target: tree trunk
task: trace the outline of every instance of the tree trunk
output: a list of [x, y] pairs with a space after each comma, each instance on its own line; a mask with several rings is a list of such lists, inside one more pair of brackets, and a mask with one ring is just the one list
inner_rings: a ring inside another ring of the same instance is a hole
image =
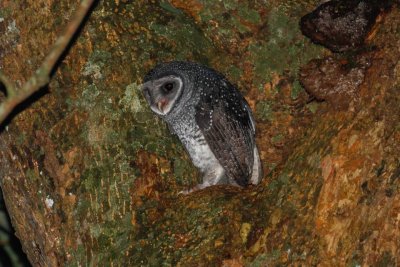
[[[319, 1], [198, 1], [139, 1], [100, 1], [48, 87], [18, 109], [10, 123], [0, 131], [0, 179], [4, 197], [14, 228], [31, 263], [35, 266], [264, 266], [288, 265], [355, 266], [398, 266], [400, 262], [400, 67], [399, 9], [395, 7], [383, 14], [363, 49], [352, 53], [334, 54], [303, 37], [298, 25], [301, 16], [313, 10]], [[244, 94], [256, 116], [257, 138], [265, 174], [261, 184], [245, 189], [217, 185], [185, 196], [177, 193], [197, 183], [200, 177], [176, 137], [172, 136], [164, 124], [152, 114], [139, 90], [143, 75], [157, 63], [176, 59], [197, 61], [212, 67], [225, 74]], [[39, 65], [63, 27], [68, 22], [79, 2], [70, 0], [10, 1], [0, 1], [0, 69], [18, 84], [23, 83]], [[331, 96], [324, 101], [316, 100], [303, 89], [299, 80], [299, 75], [324, 84]], [[324, 67], [334, 71], [323, 72]]]

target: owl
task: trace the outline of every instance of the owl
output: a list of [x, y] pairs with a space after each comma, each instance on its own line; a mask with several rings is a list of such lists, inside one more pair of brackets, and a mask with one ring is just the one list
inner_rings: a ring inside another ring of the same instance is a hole
[[223, 75], [212, 69], [197, 63], [181, 61], [175, 61], [160, 64], [146, 74], [141, 90], [152, 111], [158, 115], [167, 124], [170, 131], [178, 137], [186, 149], [193, 163], [203, 175], [202, 183], [184, 192], [187, 193], [217, 184], [229, 184], [244, 187], [250, 184], [257, 184], [261, 179], [262, 171], [259, 153], [255, 141], [255, 123], [249, 105], [236, 87], [231, 84]]

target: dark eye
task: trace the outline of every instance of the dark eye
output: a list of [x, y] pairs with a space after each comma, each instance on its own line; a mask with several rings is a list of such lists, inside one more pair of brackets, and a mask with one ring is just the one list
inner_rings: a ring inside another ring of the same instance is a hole
[[162, 87], [165, 92], [170, 92], [174, 87], [174, 83], [168, 82], [164, 84], [163, 85]]

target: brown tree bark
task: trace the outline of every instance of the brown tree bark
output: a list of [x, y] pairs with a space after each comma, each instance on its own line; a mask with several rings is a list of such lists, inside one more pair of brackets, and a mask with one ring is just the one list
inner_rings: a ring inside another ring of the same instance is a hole
[[[298, 24], [300, 17], [313, 9], [319, 1], [215, 1], [100, 1], [45, 92], [21, 108], [0, 134], [0, 182], [13, 225], [33, 266], [266, 266], [284, 265], [359, 266], [398, 266], [400, 251], [400, 101], [399, 28], [400, 12], [396, 6], [381, 16], [364, 49], [349, 54], [334, 54], [313, 44], [301, 34]], [[199, 176], [178, 141], [147, 107], [138, 89], [144, 75], [155, 63], [175, 59], [196, 60], [219, 70], [240, 88], [255, 112], [257, 124], [257, 139], [266, 175], [260, 185], [245, 189], [218, 186], [183, 196], [177, 193], [195, 183]], [[18, 85], [23, 84], [37, 68], [73, 14], [79, 1], [1, 1], [0, 6], [0, 70]], [[344, 91], [339, 91], [324, 101], [314, 101], [299, 84], [299, 69], [304, 77], [315, 77], [326, 88], [352, 90], [344, 106], [334, 100], [343, 99]]]

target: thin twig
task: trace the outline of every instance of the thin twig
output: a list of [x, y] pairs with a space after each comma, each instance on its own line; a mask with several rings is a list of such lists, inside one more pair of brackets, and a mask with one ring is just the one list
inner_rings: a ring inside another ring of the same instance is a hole
[[7, 77], [0, 73], [0, 80], [6, 88], [7, 92], [7, 97], [5, 101], [0, 104], [0, 124], [5, 120], [15, 107], [27, 99], [33, 94], [49, 83], [52, 71], [60, 58], [68, 46], [79, 27], [88, 13], [95, 0], [83, 0], [80, 5], [75, 15], [74, 19], [70, 21], [63, 35], [60, 36], [56, 41], [50, 52], [44, 60], [42, 64], [23, 86], [18, 90], [14, 87]]

